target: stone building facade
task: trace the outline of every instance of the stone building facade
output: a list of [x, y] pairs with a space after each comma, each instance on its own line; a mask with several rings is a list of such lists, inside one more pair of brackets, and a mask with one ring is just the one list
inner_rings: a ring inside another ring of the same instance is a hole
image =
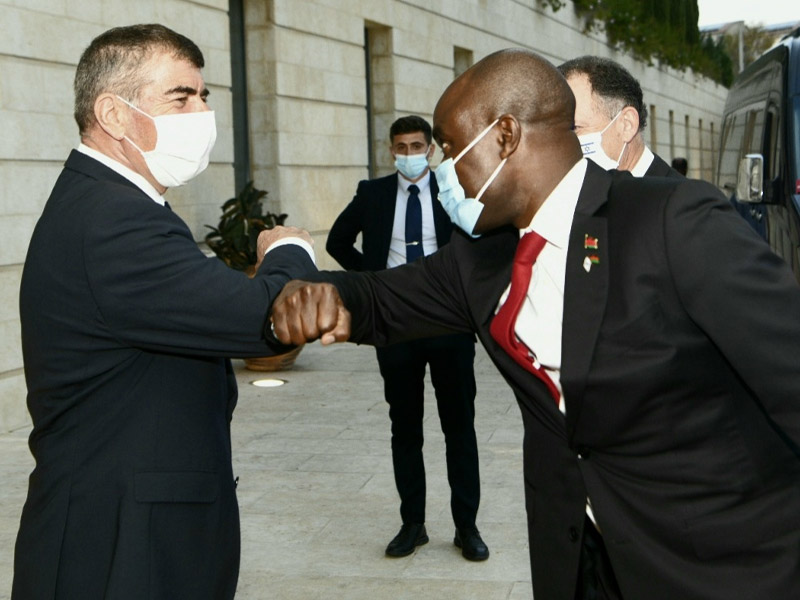
[[269, 192], [267, 208], [290, 215], [286, 223], [306, 228], [314, 234], [320, 267], [335, 267], [323, 248], [329, 225], [352, 197], [359, 180], [392, 171], [388, 146], [388, 126], [396, 117], [414, 112], [430, 119], [436, 100], [453, 77], [490, 52], [515, 45], [534, 49], [556, 64], [584, 53], [606, 56], [623, 63], [641, 82], [650, 111], [647, 142], [664, 159], [687, 156], [691, 176], [712, 180], [725, 89], [693, 74], [641, 63], [609, 47], [601, 34], [586, 35], [570, 4], [555, 13], [533, 0], [136, 0], [0, 0], [0, 237], [0, 431], [28, 426], [18, 318], [18, 293], [21, 270], [31, 232], [69, 150], [79, 142], [72, 114], [72, 80], [77, 60], [91, 39], [109, 27], [144, 22], [160, 22], [194, 39], [206, 56], [205, 76], [220, 132], [209, 169], [194, 182], [168, 193], [170, 204], [189, 224], [198, 241], [205, 235], [204, 225], [217, 223], [220, 205], [248, 179]]

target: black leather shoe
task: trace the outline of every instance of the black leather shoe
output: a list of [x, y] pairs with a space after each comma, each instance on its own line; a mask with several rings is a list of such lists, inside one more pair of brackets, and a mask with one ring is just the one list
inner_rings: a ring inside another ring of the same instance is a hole
[[475, 561], [482, 561], [488, 559], [490, 554], [489, 549], [482, 539], [477, 528], [456, 528], [454, 542], [455, 546], [462, 549], [462, 556], [468, 560]]
[[423, 545], [429, 541], [424, 524], [418, 524], [413, 523], [409, 524], [403, 524], [399, 532], [388, 545], [385, 552], [387, 556], [394, 557], [402, 557], [411, 554], [417, 546]]

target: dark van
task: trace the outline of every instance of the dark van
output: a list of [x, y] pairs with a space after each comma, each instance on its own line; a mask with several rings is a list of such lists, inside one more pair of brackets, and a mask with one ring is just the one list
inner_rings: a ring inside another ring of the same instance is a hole
[[800, 27], [782, 38], [780, 42], [740, 73], [729, 91], [725, 107], [716, 185], [726, 193], [742, 216], [767, 240], [774, 251], [785, 259], [800, 281]]

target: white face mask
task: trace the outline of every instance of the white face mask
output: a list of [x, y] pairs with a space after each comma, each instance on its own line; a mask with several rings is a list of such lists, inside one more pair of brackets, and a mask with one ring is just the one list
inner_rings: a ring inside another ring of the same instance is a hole
[[621, 151], [616, 161], [615, 161], [607, 155], [601, 145], [603, 133], [609, 128], [620, 115], [622, 111], [620, 110], [617, 114], [606, 126], [602, 131], [577, 136], [582, 148], [583, 156], [593, 161], [605, 170], [609, 170], [617, 168], [627, 145], [627, 142], [624, 143]]
[[209, 157], [216, 139], [215, 111], [207, 111], [161, 115], [154, 117], [146, 113], [123, 98], [116, 96], [132, 108], [153, 120], [156, 128], [157, 139], [155, 148], [150, 151], [142, 151], [129, 137], [125, 137], [142, 155], [151, 173], [158, 183], [167, 188], [184, 185], [203, 171], [209, 163]]
[[480, 200], [485, 191], [498, 175], [506, 162], [507, 158], [502, 159], [499, 164], [478, 192], [474, 198], [467, 198], [464, 189], [460, 184], [455, 169], [455, 164], [485, 136], [500, 120], [496, 119], [470, 142], [454, 159], [446, 159], [434, 170], [439, 190], [438, 198], [452, 222], [474, 238], [480, 237], [472, 233], [484, 206]]

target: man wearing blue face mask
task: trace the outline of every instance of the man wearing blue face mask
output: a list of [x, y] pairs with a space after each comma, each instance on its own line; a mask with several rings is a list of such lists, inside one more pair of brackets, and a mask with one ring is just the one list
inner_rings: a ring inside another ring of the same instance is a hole
[[[401, 500], [402, 528], [385, 550], [388, 557], [406, 556], [428, 540], [425, 524], [425, 472], [423, 458], [423, 414], [425, 369], [429, 365], [442, 429], [445, 435], [448, 478], [451, 488], [451, 511], [456, 529], [454, 541], [468, 560], [486, 560], [490, 554], [475, 525], [480, 495], [477, 441], [474, 430], [474, 401], [476, 392], [473, 368], [475, 339], [469, 334], [454, 334], [394, 345], [376, 350], [392, 427], [392, 453], [396, 486]], [[386, 177], [360, 182], [354, 198], [334, 222], [328, 237], [326, 249], [344, 268], [353, 271], [376, 271], [401, 265], [433, 253], [449, 241], [453, 226], [437, 198], [438, 188], [428, 163], [435, 149], [430, 126], [423, 118], [413, 115], [397, 119], [390, 127], [390, 149], [397, 172]], [[362, 237], [362, 250], [353, 247], [360, 233]]]
[[231, 456], [230, 423], [238, 395], [230, 356], [259, 356], [276, 352], [264, 329], [270, 304], [288, 278], [315, 272], [310, 236], [303, 230], [281, 227], [263, 233], [259, 240], [260, 267], [252, 279], [203, 254], [186, 224], [163, 200], [167, 188], [184, 185], [206, 168], [216, 136], [214, 114], [207, 105], [202, 52], [191, 40], [159, 24], [114, 28], [96, 37], [80, 57], [75, 78], [75, 115], [82, 143], [70, 154], [33, 233], [23, 271], [20, 292], [21, 337], [32, 429], [29, 445], [37, 464], [30, 479], [16, 544], [12, 598], [22, 600], [63, 598], [133, 600], [231, 600], [235, 595], [239, 564], [239, 518]]
[[554, 65], [525, 49], [507, 49], [481, 59], [449, 85], [433, 110], [434, 136], [446, 159], [457, 159], [454, 185], [463, 187], [460, 197], [480, 197], [483, 208], [471, 231], [480, 238], [457, 234], [443, 250], [412, 264], [376, 273], [314, 272], [307, 281], [289, 282], [273, 305], [272, 319], [277, 337], [287, 343], [344, 341], [385, 345], [435, 333], [474, 331], [517, 398], [524, 427], [523, 464], [532, 587], [537, 600], [800, 599], [800, 381], [796, 359], [800, 353], [800, 288], [790, 269], [733, 209], [715, 186], [687, 178], [639, 177], [614, 169], [606, 171], [584, 157], [574, 130], [575, 96]]

